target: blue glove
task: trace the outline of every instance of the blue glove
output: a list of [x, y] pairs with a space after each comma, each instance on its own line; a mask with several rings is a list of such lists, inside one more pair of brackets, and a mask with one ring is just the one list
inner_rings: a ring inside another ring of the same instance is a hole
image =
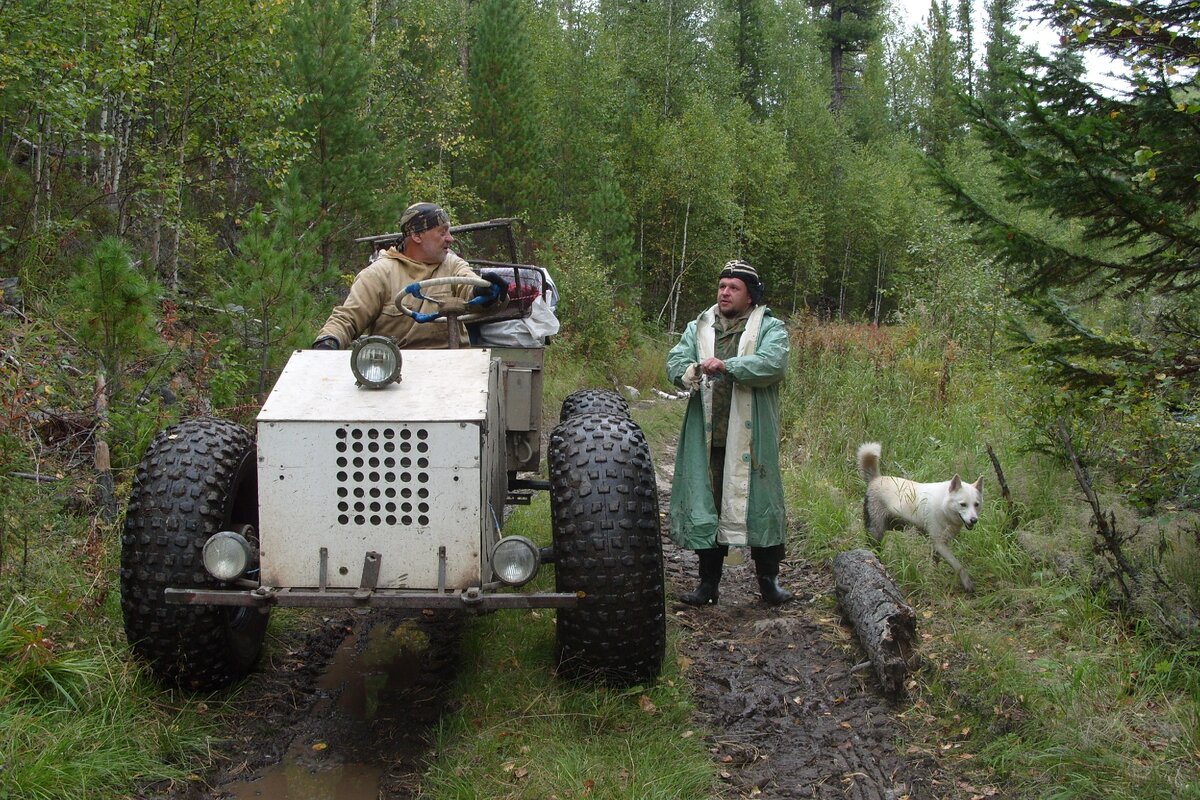
[[495, 273], [484, 272], [479, 276], [493, 284], [489, 287], [476, 287], [473, 292], [473, 296], [478, 297], [488, 297], [490, 298], [481, 305], [487, 306], [508, 298], [508, 281]]
[[317, 339], [312, 345], [312, 349], [319, 350], [340, 350], [340, 344], [336, 337], [330, 335], [326, 335]]

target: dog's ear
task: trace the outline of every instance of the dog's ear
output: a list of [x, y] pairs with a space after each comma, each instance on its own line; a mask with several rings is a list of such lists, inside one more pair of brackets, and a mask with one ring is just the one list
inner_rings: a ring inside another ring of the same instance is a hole
[[953, 477], [950, 482], [949, 489], [950, 492], [954, 492], [959, 490], [962, 486], [962, 482], [960, 476], [956, 473]]
[[983, 484], [983, 477], [982, 474], [974, 484], [976, 491], [982, 496]]

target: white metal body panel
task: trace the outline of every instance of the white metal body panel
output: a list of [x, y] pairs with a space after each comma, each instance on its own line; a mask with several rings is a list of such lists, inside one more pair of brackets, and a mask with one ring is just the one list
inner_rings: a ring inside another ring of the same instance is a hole
[[456, 350], [402, 350], [402, 382], [377, 390], [366, 390], [356, 386], [350, 367], [350, 351], [301, 350], [293, 353], [257, 417], [258, 421], [353, 421], [363, 422], [420, 421], [482, 421], [487, 414], [488, 382], [491, 351], [483, 349], [460, 349]]
[[439, 547], [446, 547], [446, 588], [457, 589], [480, 585], [481, 531], [494, 528], [489, 504], [494, 469], [481, 469], [481, 457], [490, 460], [498, 430], [489, 432], [488, 416], [497, 414], [499, 372], [486, 350], [404, 351], [401, 383], [375, 391], [356, 387], [346, 351], [299, 351], [293, 355], [258, 417], [258, 451], [261, 584], [278, 587], [317, 587], [319, 582], [320, 548], [328, 548], [327, 587], [359, 587], [366, 552], [380, 552], [379, 588], [436, 588], [438, 581]]

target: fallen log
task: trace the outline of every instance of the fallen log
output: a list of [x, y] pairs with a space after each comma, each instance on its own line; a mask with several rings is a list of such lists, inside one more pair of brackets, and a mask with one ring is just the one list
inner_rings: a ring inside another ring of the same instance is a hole
[[870, 659], [884, 691], [893, 695], [902, 693], [907, 675], [915, 665], [916, 615], [875, 554], [865, 548], [839, 553], [833, 561], [836, 595], [844, 617], [853, 624], [859, 643]]

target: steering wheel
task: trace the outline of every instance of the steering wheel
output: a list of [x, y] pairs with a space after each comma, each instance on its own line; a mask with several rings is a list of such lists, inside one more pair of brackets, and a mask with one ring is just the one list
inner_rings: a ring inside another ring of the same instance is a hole
[[[475, 276], [458, 275], [427, 279], [410, 284], [397, 293], [393, 301], [397, 309], [419, 323], [441, 320], [448, 322], [448, 345], [450, 349], [460, 348], [460, 332], [459, 324], [487, 318], [491, 315], [490, 310], [479, 313], [468, 313], [468, 308], [494, 301], [499, 297], [500, 287], [485, 279]], [[425, 296], [421, 290], [443, 285], [467, 285], [479, 288], [492, 288], [491, 293], [465, 300], [456, 296], [439, 299]], [[403, 305], [402, 300], [409, 295], [435, 303], [443, 308], [437, 312], [430, 314], [415, 311]]]
[[[468, 307], [481, 305], [498, 298], [498, 288], [492, 294], [475, 297], [465, 301], [457, 297], [440, 299], [426, 296], [423, 291], [435, 286], [454, 285], [466, 285], [478, 288], [494, 288], [495, 284], [485, 279], [475, 276], [458, 275], [426, 279], [410, 284], [397, 293], [393, 301], [397, 309], [419, 323], [438, 321], [446, 321], [453, 317], [462, 323], [472, 322], [489, 316], [488, 312], [466, 313]], [[447, 309], [432, 313], [424, 313], [413, 310], [403, 305], [402, 300], [410, 295], [424, 301], [426, 300], [440, 306], [445, 305]]]

